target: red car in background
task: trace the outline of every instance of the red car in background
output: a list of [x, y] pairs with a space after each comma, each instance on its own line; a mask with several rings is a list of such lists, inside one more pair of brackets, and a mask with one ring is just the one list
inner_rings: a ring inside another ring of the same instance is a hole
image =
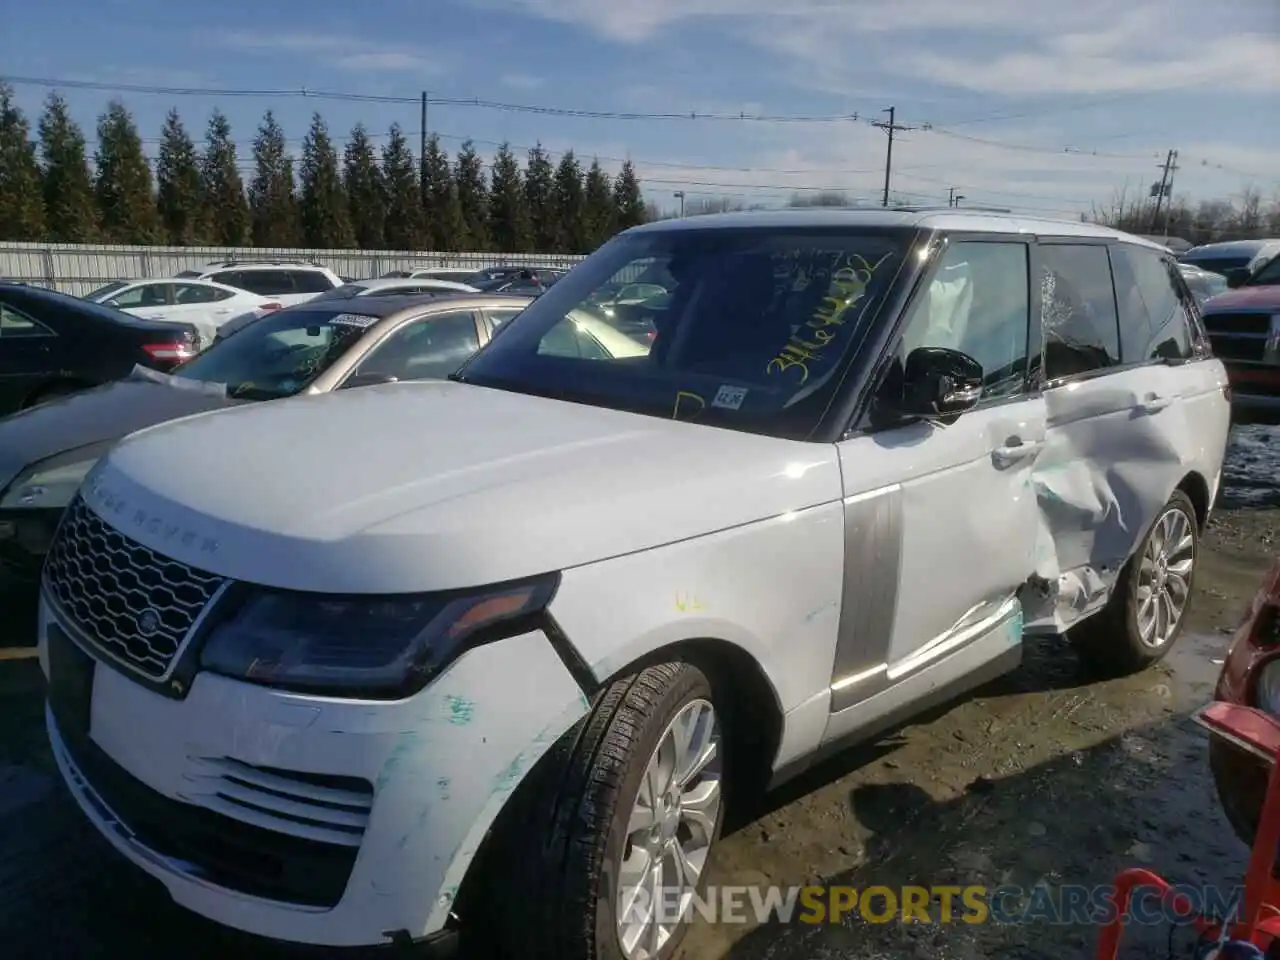
[[1214, 353], [1226, 366], [1231, 386], [1233, 418], [1241, 422], [1280, 423], [1280, 254], [1250, 272], [1246, 269], [1228, 272], [1227, 276], [1231, 289], [1210, 299], [1201, 306], [1202, 314]]
[[[1270, 714], [1280, 716], [1280, 561], [1276, 561], [1268, 573], [1235, 634], [1215, 689], [1214, 700], [1260, 708]], [[1209, 748], [1210, 764], [1222, 805], [1232, 828], [1245, 843], [1252, 844], [1267, 786], [1269, 768], [1262, 760], [1215, 734], [1211, 734]]]

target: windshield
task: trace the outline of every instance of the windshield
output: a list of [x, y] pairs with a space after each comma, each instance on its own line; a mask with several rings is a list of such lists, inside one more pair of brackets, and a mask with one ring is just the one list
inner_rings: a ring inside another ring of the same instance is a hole
[[1247, 282], [1246, 286], [1263, 286], [1280, 284], [1280, 256], [1276, 256], [1254, 273]]
[[105, 297], [114, 292], [119, 290], [128, 285], [127, 281], [118, 280], [109, 283], [85, 295], [83, 299], [96, 301]]
[[189, 361], [174, 370], [173, 375], [189, 379], [226, 384], [228, 396], [246, 399], [273, 399], [292, 395], [305, 388], [346, 353], [379, 318], [331, 309], [325, 310], [290, 310], [268, 315], [251, 323], [234, 335], [218, 341]]
[[[821, 231], [809, 229], [676, 229], [623, 234], [605, 245], [537, 299], [455, 377], [466, 382], [657, 416], [799, 439], [810, 435], [838, 388], [839, 374], [899, 271], [910, 236], [910, 231]], [[622, 335], [632, 348], [615, 353], [590, 347], [574, 334], [585, 316]], [[642, 297], [617, 299], [616, 292], [633, 283], [643, 283]]]
[[1222, 293], [1228, 289], [1226, 278], [1218, 274], [1205, 271], [1194, 272], [1183, 272], [1183, 278], [1199, 302], [1203, 303], [1209, 299]]

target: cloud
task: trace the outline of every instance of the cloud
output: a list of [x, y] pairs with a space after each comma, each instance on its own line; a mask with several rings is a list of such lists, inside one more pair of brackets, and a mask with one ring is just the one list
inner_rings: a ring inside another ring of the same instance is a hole
[[530, 91], [535, 90], [543, 86], [545, 82], [542, 78], [520, 73], [512, 73], [501, 76], [501, 83], [508, 87], [523, 91]]
[[276, 33], [272, 32], [224, 31], [216, 35], [216, 42], [225, 48], [248, 53], [265, 53], [278, 54], [282, 51], [298, 54], [313, 54], [323, 58], [325, 63], [341, 70], [390, 73], [436, 74], [442, 70], [441, 62], [419, 50], [389, 47], [382, 42], [345, 35], [302, 32]]
[[1027, 97], [1050, 94], [1097, 94], [1209, 87], [1257, 94], [1280, 90], [1280, 36], [1267, 30], [1275, 15], [1274, 0], [1224, 0], [1217, 6], [1186, 2], [1147, 2], [1125, 10], [1106, 0], [920, 0], [895, 4], [879, 0], [794, 0], [784, 5], [772, 0], [647, 0], [643, 3], [605, 3], [598, 0], [471, 0], [475, 5], [504, 8], [579, 27], [612, 42], [639, 46], [671, 35], [673, 28], [704, 20], [725, 34], [777, 55], [786, 76], [796, 85], [844, 96], [881, 96], [882, 90], [859, 89], [859, 82], [879, 73], [878, 86], [886, 87], [883, 74], [970, 91]]

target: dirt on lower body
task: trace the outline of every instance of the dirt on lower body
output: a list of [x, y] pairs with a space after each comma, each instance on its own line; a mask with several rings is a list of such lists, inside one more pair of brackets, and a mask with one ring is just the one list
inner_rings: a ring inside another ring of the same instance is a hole
[[[901, 890], [904, 886], [1091, 887], [1109, 884], [1119, 868], [1146, 864], [1176, 882], [1234, 888], [1247, 854], [1222, 817], [1208, 772], [1204, 735], [1188, 718], [1208, 698], [1228, 639], [1273, 557], [1280, 534], [1280, 508], [1225, 499], [1203, 543], [1189, 630], [1165, 663], [1134, 677], [1099, 683], [1081, 677], [1069, 646], [1041, 641], [1029, 646], [1021, 670], [879, 742], [841, 755], [769, 799], [769, 808], [723, 839], [710, 876], [714, 885], [784, 886], [822, 883]], [[280, 948], [227, 931], [173, 906], [161, 888], [116, 856], [86, 822], [60, 785], [44, 736], [41, 673], [23, 638], [0, 633], [0, 651], [0, 956], [7, 960], [85, 959], [110, 956], [261, 959], [281, 957]], [[680, 954], [689, 960], [813, 960], [817, 958], [1047, 958], [1091, 957], [1098, 929], [1087, 922], [943, 923], [941, 903], [933, 903], [930, 923], [866, 922], [856, 910], [839, 923], [697, 923]], [[1151, 925], [1126, 935], [1126, 957], [1165, 958], [1170, 928]], [[1174, 929], [1184, 945], [1191, 934]]]

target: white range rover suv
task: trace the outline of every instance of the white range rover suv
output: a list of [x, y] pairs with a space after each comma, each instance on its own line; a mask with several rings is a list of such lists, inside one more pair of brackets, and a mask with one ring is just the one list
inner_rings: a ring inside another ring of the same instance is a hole
[[[1209, 353], [1195, 300], [1161, 247], [1095, 225], [924, 209], [733, 214], [654, 223], [616, 236], [532, 304], [449, 382], [400, 383], [192, 416], [128, 436], [88, 475], [52, 546], [42, 585], [39, 653], [49, 680], [48, 730], [58, 765], [85, 814], [128, 859], [163, 882], [175, 901], [222, 924], [287, 941], [333, 946], [483, 943], [505, 957], [668, 958], [680, 942], [679, 910], [702, 878], [730, 796], [788, 778], [827, 753], [1018, 665], [1024, 635], [1065, 634], [1097, 668], [1135, 671], [1165, 655], [1182, 628], [1199, 539], [1218, 488], [1230, 420], [1224, 369]], [[571, 313], [591, 309], [593, 291], [641, 275], [661, 278], [670, 295], [627, 306], [657, 330], [646, 352], [610, 359], [576, 336]]]

